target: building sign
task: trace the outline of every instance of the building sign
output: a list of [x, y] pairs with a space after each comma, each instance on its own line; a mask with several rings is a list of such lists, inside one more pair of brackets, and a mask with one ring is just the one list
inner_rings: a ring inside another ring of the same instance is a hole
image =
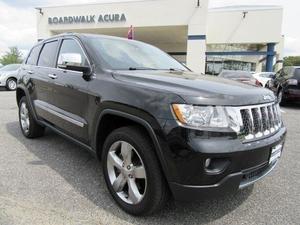
[[96, 15], [76, 16], [71, 16], [53, 17], [49, 17], [48, 20], [48, 24], [55, 24], [53, 25], [60, 24], [72, 24], [91, 23], [109, 23], [124, 22], [126, 21], [126, 17], [125, 14], [100, 14], [97, 18]]

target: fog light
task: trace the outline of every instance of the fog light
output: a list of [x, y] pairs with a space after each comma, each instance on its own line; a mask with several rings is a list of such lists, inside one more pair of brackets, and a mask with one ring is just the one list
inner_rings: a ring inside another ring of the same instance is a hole
[[205, 163], [205, 167], [208, 168], [210, 166], [211, 160], [209, 157], [208, 159], [206, 159]]
[[216, 175], [224, 172], [228, 167], [230, 163], [230, 160], [226, 158], [207, 158], [205, 161], [205, 169], [206, 173], [212, 175]]

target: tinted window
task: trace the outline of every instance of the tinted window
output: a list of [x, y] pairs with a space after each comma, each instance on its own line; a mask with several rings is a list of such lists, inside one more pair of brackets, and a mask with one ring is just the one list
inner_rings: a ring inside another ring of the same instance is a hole
[[41, 51], [38, 63], [38, 66], [51, 67], [55, 66], [54, 65], [56, 55], [57, 45], [58, 41], [54, 41], [52, 42], [46, 43], [43, 47], [42, 51]]
[[188, 70], [174, 59], [168, 55], [164, 52], [153, 46], [144, 43], [131, 40], [121, 39], [117, 39], [103, 38], [94, 36], [89, 38], [89, 43], [96, 52], [96, 53], [103, 63], [103, 67], [110, 69], [117, 70], [123, 70], [143, 68], [146, 69], [167, 70], [171, 68], [175, 69]]
[[28, 56], [26, 64], [32, 65], [36, 65], [37, 63], [38, 58], [41, 47], [41, 45], [34, 47], [30, 53], [30, 55]]
[[65, 39], [67, 40], [63, 40], [63, 42], [61, 46], [58, 59], [58, 63], [56, 64], [62, 64], [61, 59], [61, 55], [64, 54], [79, 54], [81, 55], [82, 63], [81, 65], [84, 66], [88, 66], [88, 62], [82, 49], [76, 41], [72, 39]]

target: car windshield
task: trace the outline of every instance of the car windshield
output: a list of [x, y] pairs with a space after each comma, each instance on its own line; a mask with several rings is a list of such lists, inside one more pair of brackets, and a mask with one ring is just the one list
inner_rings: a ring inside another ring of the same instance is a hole
[[20, 65], [21, 64], [9, 64], [11, 65], [7, 65], [1, 68], [0, 71], [14, 71], [18, 69], [19, 69]]
[[235, 79], [244, 78], [252, 79], [252, 74], [246, 71], [222, 71], [219, 76], [220, 77], [231, 79]]
[[90, 37], [89, 42], [96, 51], [96, 53], [100, 58], [104, 65], [105, 69], [120, 70], [180, 70], [187, 71], [187, 68], [166, 53], [155, 47], [141, 42], [130, 40], [126, 40], [110, 38], [96, 37]]

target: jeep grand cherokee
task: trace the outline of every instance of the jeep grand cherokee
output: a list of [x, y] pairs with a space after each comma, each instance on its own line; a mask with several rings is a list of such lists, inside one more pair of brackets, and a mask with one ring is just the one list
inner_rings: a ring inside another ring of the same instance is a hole
[[128, 213], [136, 215], [150, 214], [160, 209], [170, 196], [178, 200], [188, 201], [221, 195], [247, 187], [266, 175], [276, 166], [283, 147], [286, 131], [281, 119], [280, 109], [273, 93], [269, 90], [216, 77], [196, 74], [165, 53], [155, 47], [141, 42], [106, 36], [82, 34], [63, 34], [40, 42], [34, 46], [21, 68], [16, 95], [19, 108], [19, 119], [22, 132], [28, 139], [42, 136], [46, 127], [81, 145], [102, 161], [103, 171], [108, 190], [119, 206]]

